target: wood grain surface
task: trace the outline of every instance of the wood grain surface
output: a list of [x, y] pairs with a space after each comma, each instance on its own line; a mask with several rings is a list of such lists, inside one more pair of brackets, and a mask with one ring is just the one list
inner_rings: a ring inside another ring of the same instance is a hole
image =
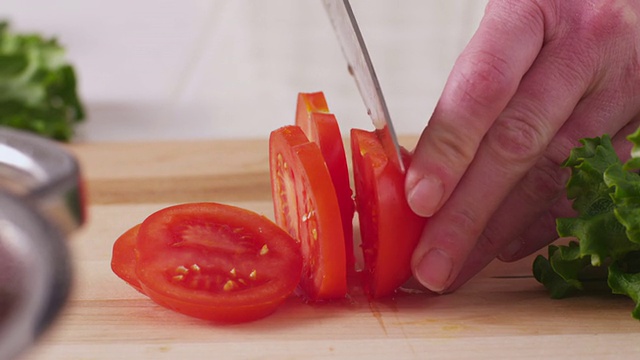
[[[263, 140], [74, 144], [69, 147], [79, 158], [86, 181], [89, 204], [89, 222], [69, 242], [74, 257], [75, 281], [71, 299], [56, 323], [24, 358], [32, 359], [282, 359], [333, 358], [401, 359], [450, 358], [640, 358], [640, 322], [631, 318], [633, 303], [627, 298], [602, 294], [551, 301], [544, 289], [531, 276], [531, 258], [509, 264], [495, 262], [456, 293], [440, 297], [426, 293], [404, 294], [382, 301], [371, 302], [357, 293], [344, 301], [311, 305], [292, 296], [274, 315], [255, 322], [228, 326], [215, 325], [178, 314], [160, 307], [116, 277], [110, 270], [111, 248], [116, 237], [154, 211], [171, 204], [193, 201], [218, 201], [243, 207], [273, 217], [269, 182], [267, 141]], [[408, 137], [402, 143], [411, 143], [416, 138]]]

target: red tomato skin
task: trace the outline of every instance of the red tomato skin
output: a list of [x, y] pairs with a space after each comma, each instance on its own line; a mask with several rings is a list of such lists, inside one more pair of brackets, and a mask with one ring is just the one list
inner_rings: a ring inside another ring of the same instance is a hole
[[[406, 201], [404, 189], [404, 174], [389, 162], [375, 133], [358, 129], [351, 129], [351, 143], [356, 194], [356, 202], [361, 236], [364, 261], [363, 277], [365, 291], [371, 298], [379, 298], [393, 295], [397, 288], [407, 281], [411, 276], [410, 260], [426, 222], [425, 218], [420, 217], [413, 212]], [[407, 164], [408, 157], [404, 156]]]
[[112, 252], [111, 268], [115, 274], [139, 292], [143, 292], [135, 271], [136, 259], [135, 246], [140, 225], [141, 224], [137, 224], [120, 235], [114, 244]]
[[312, 93], [299, 93], [298, 98], [295, 124], [301, 128], [309, 140], [318, 144], [327, 165], [336, 193], [338, 200], [343, 227], [347, 268], [353, 271], [355, 262], [353, 236], [353, 220], [355, 212], [355, 208], [344, 144], [338, 123], [335, 116], [329, 112], [326, 100], [322, 91]]
[[163, 307], [188, 316], [216, 323], [225, 324], [235, 324], [255, 321], [266, 317], [274, 313], [283, 302], [287, 299], [288, 295], [275, 298], [268, 301], [252, 304], [240, 305], [226, 308], [223, 306], [218, 306], [193, 302], [188, 299], [183, 299], [176, 297], [167, 297], [165, 293], [156, 291], [154, 287], [148, 287], [143, 284], [143, 290], [154, 302]]
[[245, 209], [217, 203], [189, 203], [167, 207], [152, 214], [143, 221], [138, 232], [136, 244], [137, 254], [136, 273], [143, 291], [156, 303], [189, 316], [220, 323], [236, 323], [256, 320], [272, 313], [296, 289], [302, 269], [302, 259], [299, 247], [293, 238], [266, 217]]
[[317, 144], [310, 142], [298, 126], [291, 125], [274, 130], [270, 136], [270, 166], [275, 219], [277, 224], [288, 231], [300, 243], [304, 265], [299, 287], [308, 300], [314, 301], [344, 298], [347, 290], [345, 248], [339, 207], [334, 188], [324, 160]]

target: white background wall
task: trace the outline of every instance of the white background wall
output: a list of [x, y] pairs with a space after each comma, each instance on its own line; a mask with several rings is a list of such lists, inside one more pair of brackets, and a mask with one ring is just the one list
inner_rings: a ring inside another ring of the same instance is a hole
[[[257, 137], [266, 137], [271, 130], [293, 121], [297, 92], [324, 90], [331, 109], [337, 116], [344, 134], [352, 127], [372, 128], [354, 82], [346, 70], [346, 64], [320, 1], [312, 0], [1, 0], [0, 18], [10, 19], [15, 30], [36, 31], [55, 36], [68, 48], [68, 58], [77, 68], [80, 79], [80, 91], [90, 114], [76, 141], [101, 141]], [[427, 122], [455, 59], [475, 30], [487, 0], [352, 0], [352, 5], [368, 46], [398, 133], [419, 133]]]

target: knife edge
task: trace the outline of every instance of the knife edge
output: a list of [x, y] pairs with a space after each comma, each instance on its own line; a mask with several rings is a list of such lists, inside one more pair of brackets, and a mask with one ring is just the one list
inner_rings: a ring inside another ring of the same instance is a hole
[[366, 108], [375, 128], [376, 133], [390, 161], [404, 174], [405, 167], [400, 154], [400, 148], [384, 97], [361, 32], [350, 4], [348, 0], [323, 0], [324, 6], [340, 44], [341, 49], [347, 61], [347, 67], [350, 75], [354, 78]]

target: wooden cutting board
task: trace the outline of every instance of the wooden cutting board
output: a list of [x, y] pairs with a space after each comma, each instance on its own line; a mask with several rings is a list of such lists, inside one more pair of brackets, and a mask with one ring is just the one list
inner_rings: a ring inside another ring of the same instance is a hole
[[[267, 144], [265, 140], [75, 144], [69, 147], [79, 158], [86, 181], [89, 204], [89, 223], [70, 240], [75, 265], [75, 284], [70, 302], [55, 324], [25, 358], [30, 359], [237, 359], [367, 358], [394, 359], [451, 358], [579, 357], [640, 358], [640, 322], [631, 318], [632, 303], [628, 298], [606, 295], [584, 296], [562, 300], [551, 300], [544, 289], [531, 276], [531, 257], [512, 264], [495, 262], [458, 292], [443, 297], [424, 293], [398, 296], [384, 301], [370, 302], [358, 295], [341, 302], [311, 305], [292, 297], [273, 316], [251, 323], [228, 326], [219, 326], [178, 314], [160, 307], [116, 277], [110, 270], [111, 247], [116, 237], [154, 211], [171, 204], [193, 201], [217, 201], [244, 207], [272, 217]], [[415, 138], [402, 138], [403, 143], [412, 145]]]

